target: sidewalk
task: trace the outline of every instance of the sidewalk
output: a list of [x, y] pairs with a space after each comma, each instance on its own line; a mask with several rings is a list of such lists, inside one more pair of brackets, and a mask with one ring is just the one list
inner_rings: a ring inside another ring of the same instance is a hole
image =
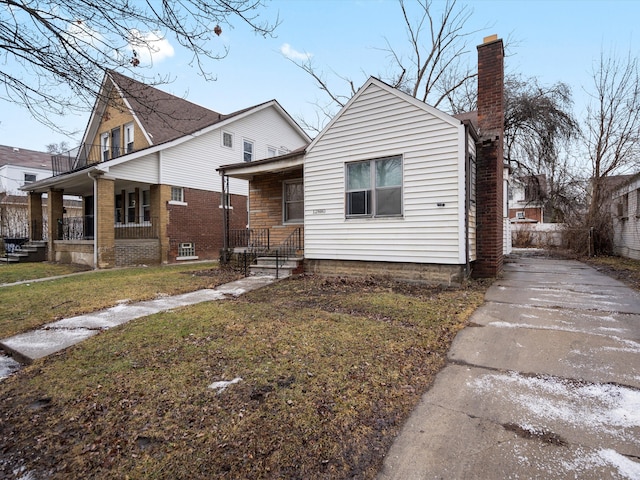
[[267, 285], [276, 281], [275, 277], [263, 276], [255, 276], [245, 278], [210, 289], [200, 290], [180, 295], [163, 297], [158, 299], [134, 303], [124, 303], [108, 309], [65, 319], [44, 325], [38, 329], [20, 334], [0, 341], [0, 349], [10, 353], [13, 358], [0, 356], [0, 379], [18, 369], [20, 365], [17, 361], [28, 364], [39, 358], [45, 357], [89, 338], [104, 330], [117, 326], [137, 318], [184, 306], [236, 296]]
[[514, 256], [505, 266], [504, 278], [495, 282], [486, 295], [486, 303], [473, 314], [470, 325], [458, 334], [448, 355], [449, 362], [408, 420], [388, 455], [377, 480], [551, 478], [579, 478], [583, 479], [626, 478], [640, 479], [640, 294], [580, 262], [545, 258], [530, 258]]

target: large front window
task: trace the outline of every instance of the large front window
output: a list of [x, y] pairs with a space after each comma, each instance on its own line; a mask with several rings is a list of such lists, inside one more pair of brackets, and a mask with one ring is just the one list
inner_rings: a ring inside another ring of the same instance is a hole
[[284, 184], [284, 222], [302, 223], [304, 219], [304, 199], [303, 182], [300, 178], [299, 180], [286, 181]]
[[367, 216], [371, 217], [384, 216], [396, 216], [402, 214], [402, 157], [395, 156], [361, 162], [347, 163], [346, 168], [346, 217], [353, 217]]

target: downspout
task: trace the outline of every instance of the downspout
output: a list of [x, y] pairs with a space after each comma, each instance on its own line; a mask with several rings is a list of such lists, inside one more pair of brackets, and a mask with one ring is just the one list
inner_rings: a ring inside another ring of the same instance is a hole
[[94, 243], [93, 254], [94, 270], [98, 268], [98, 207], [97, 176], [93, 176], [91, 171], [87, 174], [93, 181], [93, 223]]

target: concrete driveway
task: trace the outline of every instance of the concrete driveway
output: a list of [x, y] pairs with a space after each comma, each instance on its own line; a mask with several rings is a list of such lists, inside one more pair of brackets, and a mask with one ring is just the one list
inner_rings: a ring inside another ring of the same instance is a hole
[[582, 263], [521, 253], [508, 257], [503, 278], [494, 283], [486, 295], [486, 303], [473, 314], [470, 325], [457, 335], [449, 354], [449, 362], [409, 419], [388, 455], [378, 479], [528, 479], [533, 478], [640, 479], [640, 294]]

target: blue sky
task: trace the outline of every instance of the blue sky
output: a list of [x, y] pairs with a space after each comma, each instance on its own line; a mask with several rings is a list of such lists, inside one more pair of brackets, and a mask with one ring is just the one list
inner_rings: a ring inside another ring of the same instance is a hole
[[[207, 66], [218, 77], [216, 82], [206, 82], [188, 63], [191, 57], [168, 38], [175, 49], [174, 54], [154, 63], [145, 73], [168, 73], [175, 77], [175, 82], [160, 88], [217, 111], [226, 113], [276, 98], [292, 116], [311, 118], [314, 114], [313, 102], [323, 97], [311, 79], [281, 54], [284, 44], [289, 45], [289, 52], [310, 53], [315, 65], [329, 74], [332, 70], [353, 80], [359, 87], [369, 75], [383, 75], [387, 70], [388, 60], [383, 50], [387, 40], [400, 51], [408, 46], [400, 10], [395, 0], [273, 0], [263, 13], [266, 18], [281, 17], [275, 38], [261, 38], [239, 24], [233, 29], [225, 27], [219, 41], [230, 48], [229, 56], [218, 62], [210, 61]], [[470, 41], [471, 59], [475, 63], [475, 47], [486, 36], [494, 33], [511, 42], [506, 61], [507, 71], [537, 77], [546, 85], [562, 80], [573, 88], [576, 116], [583, 115], [588, 98], [584, 91], [590, 87], [590, 71], [601, 50], [640, 56], [640, 0], [610, 1], [589, 0], [563, 1], [477, 0], [464, 3], [474, 11], [466, 25], [469, 31], [478, 31]], [[65, 140], [72, 146], [78, 143], [90, 114], [58, 119], [66, 128], [79, 130], [78, 136], [67, 138], [39, 124], [26, 112], [9, 103], [0, 101], [0, 144], [43, 151], [46, 144]], [[434, 8], [440, 9], [444, 1], [434, 0]]]

